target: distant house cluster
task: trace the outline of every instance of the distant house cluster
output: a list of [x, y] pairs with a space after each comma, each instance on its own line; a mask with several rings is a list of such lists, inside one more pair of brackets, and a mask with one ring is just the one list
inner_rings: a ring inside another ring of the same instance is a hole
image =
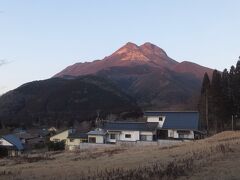
[[198, 112], [164, 112], [148, 111], [143, 115], [147, 118], [146, 122], [139, 122], [109, 121], [105, 121], [97, 128], [86, 133], [78, 133], [73, 129], [69, 129], [61, 132], [55, 135], [50, 138], [51, 141], [58, 142], [64, 140], [66, 143], [66, 148], [70, 150], [76, 149], [81, 143], [102, 144], [114, 144], [120, 142], [132, 142], [147, 141], [149, 142], [167, 139], [168, 140], [174, 139], [175, 140], [191, 140], [198, 139], [202, 138], [203, 134], [198, 128], [199, 124], [199, 116]]
[[54, 132], [56, 131], [56, 130], [53, 126], [52, 128], [46, 129], [45, 128], [39, 129], [35, 129], [29, 132], [21, 128], [17, 128], [10, 134], [0, 136], [0, 156], [18, 156], [22, 154], [22, 152], [43, 147], [45, 147], [47, 138]]
[[124, 121], [102, 121], [98, 127], [86, 133], [78, 132], [73, 128], [62, 130], [56, 133], [57, 129], [53, 127], [48, 129], [42, 129], [36, 130], [30, 133], [20, 129], [16, 129], [14, 133], [0, 137], [0, 156], [3, 152], [9, 156], [16, 156], [29, 149], [33, 149], [42, 145], [46, 146], [46, 142], [49, 141], [56, 145], [59, 142], [64, 142], [65, 149], [70, 150], [79, 149], [81, 145], [91, 145], [108, 144], [127, 143], [138, 142], [136, 143], [147, 142], [157, 142], [161, 140], [191, 140], [203, 138], [203, 132], [199, 131], [199, 116], [198, 112], [190, 111], [192, 112], [172, 112], [152, 111], [148, 111], [144, 113], [146, 120], [145, 122], [138, 122], [132, 121], [128, 122]]

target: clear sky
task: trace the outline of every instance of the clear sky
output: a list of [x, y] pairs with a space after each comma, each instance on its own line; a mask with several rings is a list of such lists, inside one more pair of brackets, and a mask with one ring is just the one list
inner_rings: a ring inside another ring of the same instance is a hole
[[152, 42], [165, 50], [169, 56], [178, 61], [188, 60], [202, 65], [221, 70], [236, 64], [237, 58], [240, 54], [240, 0], [203, 0], [199, 1], [187, 0], [84, 0], [0, 0], [0, 94], [9, 90], [15, 88], [24, 83], [31, 81], [49, 78], [63, 69], [67, 66], [77, 62], [90, 61], [97, 59], [101, 59], [105, 56], [109, 55], [124, 44], [130, 41], [139, 45], [145, 42]]

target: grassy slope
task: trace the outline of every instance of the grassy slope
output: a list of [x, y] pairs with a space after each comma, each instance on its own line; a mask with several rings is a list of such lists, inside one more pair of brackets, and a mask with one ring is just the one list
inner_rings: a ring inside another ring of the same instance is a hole
[[[101, 149], [71, 153], [69, 152], [54, 154], [42, 154], [35, 155], [37, 158], [30, 157], [11, 160], [6, 159], [0, 160], [0, 179], [10, 179], [14, 178], [23, 179], [77, 179], [89, 176], [93, 178], [109, 177], [113, 178], [126, 179], [176, 179], [177, 177], [181, 179], [194, 178], [202, 179], [203, 175], [208, 177], [208, 179], [220, 178], [221, 175], [224, 179], [235, 178], [240, 176], [239, 167], [237, 165], [240, 160], [239, 156], [240, 144], [240, 132], [225, 132], [207, 139], [193, 142], [185, 143], [168, 148], [164, 148], [156, 145], [155, 146], [135, 147], [125, 147], [127, 146], [105, 149]], [[222, 170], [223, 169], [232, 169], [231, 174], [224, 174]], [[232, 163], [232, 159], [236, 159], [236, 162]]]

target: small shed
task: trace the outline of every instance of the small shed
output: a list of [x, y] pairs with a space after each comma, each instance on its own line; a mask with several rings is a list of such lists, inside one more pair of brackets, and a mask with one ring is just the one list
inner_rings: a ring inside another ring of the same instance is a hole
[[100, 128], [96, 128], [96, 129], [87, 133], [88, 135], [88, 143], [96, 143], [101, 144], [105, 143], [105, 139], [106, 131]]

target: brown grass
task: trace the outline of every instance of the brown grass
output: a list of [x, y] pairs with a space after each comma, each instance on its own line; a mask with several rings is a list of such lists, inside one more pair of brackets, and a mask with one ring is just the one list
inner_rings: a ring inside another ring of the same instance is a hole
[[235, 154], [239, 156], [240, 144], [240, 132], [224, 132], [204, 140], [179, 144], [171, 147], [150, 146], [138, 147], [134, 146], [124, 147], [117, 147], [105, 149], [103, 148], [71, 152], [39, 154], [35, 158], [30, 156], [25, 160], [21, 159], [21, 163], [16, 163], [16, 161], [12, 159], [6, 159], [0, 160], [0, 179], [73, 179], [156, 179], [167, 179], [186, 178], [198, 173], [199, 169], [230, 155]]

